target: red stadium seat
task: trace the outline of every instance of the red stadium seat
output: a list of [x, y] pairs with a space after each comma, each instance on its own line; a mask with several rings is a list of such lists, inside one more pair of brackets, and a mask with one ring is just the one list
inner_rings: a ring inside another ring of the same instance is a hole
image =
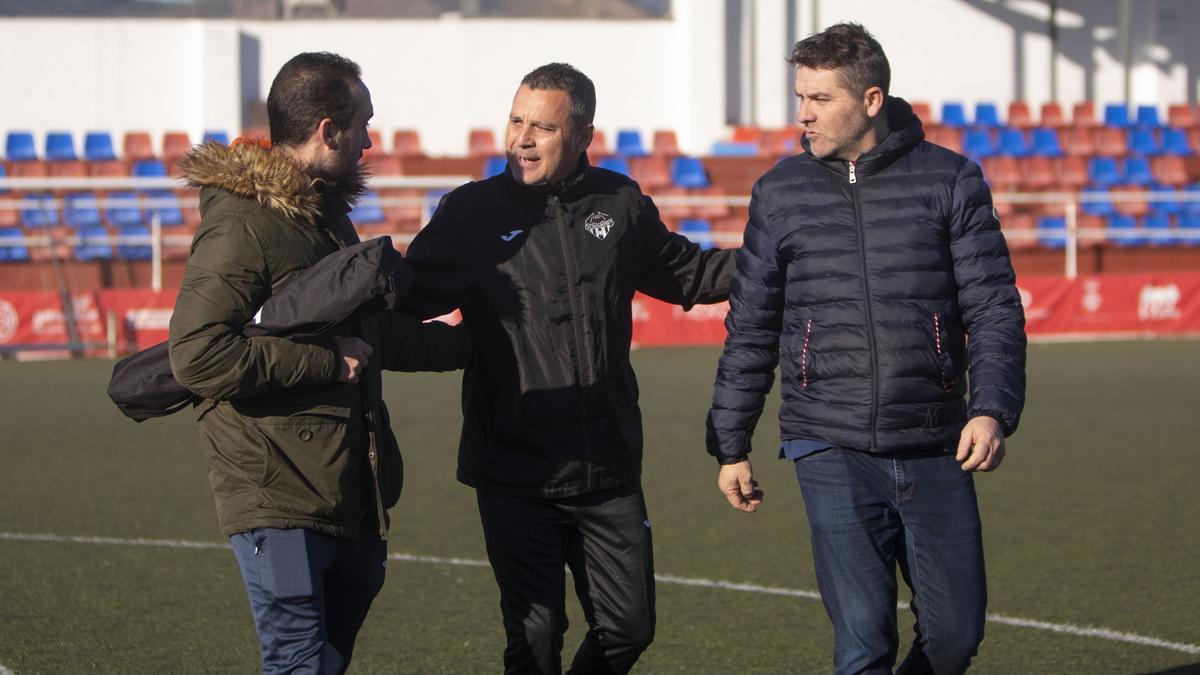
[[1078, 127], [1095, 127], [1100, 125], [1096, 118], [1094, 104], [1089, 101], [1075, 104], [1073, 108], [1072, 119], [1072, 125]]
[[709, 198], [714, 199], [714, 203], [708, 204], [700, 204], [692, 207], [692, 213], [694, 217], [708, 219], [717, 219], [729, 216], [730, 212], [730, 208], [728, 204], [715, 202], [716, 199], [720, 199], [725, 197], [725, 191], [716, 185], [708, 187], [690, 190], [689, 194], [693, 196]]
[[88, 167], [90, 176], [95, 177], [126, 177], [130, 176], [130, 166], [128, 162], [121, 160], [110, 160], [106, 161], [91, 161]]
[[192, 149], [192, 145], [186, 133], [182, 132], [166, 132], [163, 138], [163, 160], [169, 167], [175, 164], [187, 154]]
[[643, 157], [629, 157], [629, 164], [631, 177], [638, 182], [643, 192], [656, 192], [660, 188], [671, 184], [669, 160], [666, 156], [656, 154]]
[[803, 153], [803, 148], [800, 143], [800, 135], [797, 127], [785, 127], [781, 129], [764, 130], [760, 146], [760, 154], [764, 156], [777, 157], [788, 156]]
[[1188, 129], [1197, 125], [1200, 121], [1200, 117], [1197, 113], [1196, 107], [1190, 104], [1171, 104], [1168, 109], [1168, 125], [1175, 128]]
[[985, 179], [993, 192], [1011, 192], [1016, 191], [1021, 180], [1021, 171], [1017, 159], [1011, 156], [995, 156], [982, 160]]
[[402, 175], [402, 165], [399, 157], [379, 154], [363, 158], [368, 172], [372, 175], [377, 176], [395, 176]]
[[589, 153], [594, 152], [599, 156], [606, 156], [611, 154], [608, 145], [606, 135], [602, 130], [594, 129], [591, 143], [589, 146]]
[[49, 176], [49, 162], [42, 160], [26, 160], [28, 161], [10, 162], [8, 166], [7, 178], [44, 178]]
[[665, 197], [671, 198], [685, 196], [689, 193], [686, 189], [678, 187], [672, 185], [668, 185], [654, 191], [652, 195], [658, 208], [661, 217], [665, 219], [679, 219], [691, 217], [691, 209], [688, 205], [682, 204], [666, 204], [658, 198]]
[[1035, 192], [1046, 191], [1058, 181], [1058, 174], [1054, 162], [1051, 158], [1039, 156], [1032, 156], [1019, 160], [1020, 174], [1019, 183], [1022, 190]]
[[1185, 160], [1181, 157], [1173, 155], [1165, 155], [1158, 157], [1151, 158], [1151, 168], [1156, 181], [1164, 185], [1179, 186], [1189, 182], [1189, 176]]
[[87, 177], [88, 173], [86, 162], [77, 160], [67, 160], [52, 162], [48, 168], [48, 177], [77, 178]]
[[926, 102], [911, 102], [910, 104], [914, 113], [920, 120], [927, 133], [932, 128], [938, 126], [937, 122], [934, 118], [930, 104]]
[[671, 157], [681, 154], [678, 147], [677, 137], [673, 130], [656, 130], [653, 135], [652, 144], [653, 154]]
[[468, 144], [468, 156], [473, 157], [488, 157], [498, 155], [494, 132], [490, 129], [473, 129], [469, 131]]
[[1060, 130], [1060, 143], [1065, 153], [1070, 156], [1089, 157], [1097, 153], [1096, 133], [1092, 127], [1072, 126]]
[[386, 220], [391, 224], [392, 231], [398, 231], [400, 223], [409, 224], [413, 222], [420, 223], [424, 215], [422, 209], [426, 192], [419, 189], [385, 189], [380, 191], [380, 196], [382, 200], [397, 199], [412, 200], [412, 203], [386, 204], [382, 207]]
[[124, 137], [123, 146], [123, 158], [128, 161], [149, 160], [156, 159], [153, 149], [151, 139], [149, 134], [145, 132], [127, 132]]
[[1036, 237], [1023, 235], [1035, 233], [1036, 225], [1035, 217], [1028, 213], [1014, 213], [1006, 217], [1001, 217], [1001, 228], [1006, 237], [1006, 241], [1010, 249], [1015, 250], [1033, 247], [1037, 245]]
[[1010, 102], [1008, 107], [1007, 126], [1020, 129], [1027, 129], [1033, 126], [1033, 122], [1031, 112], [1028, 103], [1019, 100]]
[[399, 158], [416, 157], [424, 157], [425, 154], [421, 146], [418, 131], [411, 129], [400, 129], [393, 132], [393, 148], [392, 155]]
[[934, 129], [933, 133], [928, 140], [932, 143], [936, 144], [961, 154], [963, 149], [963, 135], [961, 129], [952, 127], [941, 127]]
[[[1121, 201], [1114, 199], [1114, 206], [1118, 213], [1139, 217], [1143, 217], [1149, 213], [1149, 203], [1143, 199], [1132, 201]], [[1142, 193], [1144, 188], [1140, 186], [1128, 186], [1122, 185], [1113, 187], [1112, 191], [1115, 195], [1123, 193]]]
[[1124, 157], [1128, 152], [1128, 136], [1126, 130], [1121, 128], [1115, 127], [1105, 126], [1100, 128], [1097, 137], [1097, 143], [1096, 152], [1102, 155], [1114, 157]]
[[1059, 160], [1057, 181], [1072, 190], [1077, 190], [1088, 184], [1089, 180], [1087, 160], [1083, 155], [1070, 155]]
[[740, 125], [733, 126], [732, 137], [732, 141], [736, 143], [753, 143], [757, 144], [761, 141], [762, 131], [758, 126]]
[[1041, 127], [1060, 128], [1066, 126], [1065, 117], [1061, 107], [1056, 101], [1042, 104], [1040, 114], [1039, 123]]

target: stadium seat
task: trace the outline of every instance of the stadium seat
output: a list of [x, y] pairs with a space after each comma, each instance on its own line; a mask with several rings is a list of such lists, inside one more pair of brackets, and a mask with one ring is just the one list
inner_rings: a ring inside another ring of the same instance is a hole
[[1097, 133], [1097, 141], [1096, 152], [1100, 154], [1112, 157], [1124, 157], [1128, 152], [1128, 138], [1125, 129], [1111, 126], [1100, 127]]
[[1063, 129], [1060, 135], [1064, 152], [1068, 155], [1074, 156], [1089, 157], [1097, 153], [1096, 132], [1092, 127], [1076, 126], [1071, 126]]
[[1039, 119], [1039, 123], [1041, 127], [1058, 128], [1066, 126], [1064, 113], [1060, 105], [1054, 101], [1049, 103], [1044, 103], [1041, 107]]
[[725, 202], [726, 192], [717, 185], [711, 185], [707, 187], [688, 190], [686, 194], [693, 198], [698, 198], [705, 201], [690, 206], [691, 217], [707, 219], [711, 222], [728, 217], [730, 213], [730, 206]]
[[1132, 184], [1125, 184], [1111, 187], [1111, 191], [1114, 196], [1113, 207], [1118, 214], [1142, 217], [1150, 213], [1150, 205], [1144, 195], [1146, 187]]
[[225, 145], [229, 145], [229, 138], [227, 132], [220, 130], [208, 130], [203, 133], [202, 143], [215, 142]]
[[930, 105], [926, 102], [910, 102], [913, 112], [921, 121], [923, 126], [927, 131], [931, 128], [937, 125], [937, 121], [934, 119]]
[[97, 200], [94, 194], [89, 192], [80, 192], [65, 195], [63, 199], [62, 218], [64, 224], [75, 229], [87, 227], [101, 226], [101, 216]]
[[1174, 236], [1171, 220], [1168, 215], [1151, 213], [1143, 219], [1142, 226], [1148, 243], [1152, 246], [1169, 246], [1179, 244], [1181, 240]]
[[368, 191], [361, 195], [358, 201], [352, 208], [349, 214], [350, 219], [356, 226], [360, 225], [386, 222], [385, 214], [380, 203], [380, 198], [378, 193], [374, 191]]
[[146, 160], [134, 161], [132, 165], [132, 173], [133, 177], [146, 178], [168, 177], [166, 167], [161, 161], [153, 160]]
[[1168, 185], [1160, 185], [1156, 184], [1149, 187], [1149, 191], [1153, 198], [1149, 202], [1149, 209], [1152, 214], [1168, 216], [1175, 216], [1183, 213], [1183, 205], [1179, 200], [1179, 193], [1175, 188]]
[[1186, 132], [1182, 129], [1170, 128], [1166, 128], [1163, 131], [1162, 151], [1164, 154], [1185, 157], [1193, 155], [1193, 150], [1190, 145]]
[[10, 162], [30, 161], [39, 159], [32, 133], [24, 131], [8, 131], [6, 139], [5, 159]]
[[735, 125], [732, 130], [731, 140], [735, 143], [748, 143], [756, 145], [760, 143], [762, 134], [762, 130], [758, 126], [742, 125]]
[[1048, 190], [1058, 182], [1058, 172], [1051, 158], [1044, 156], [1035, 155], [1019, 161], [1020, 188], [1029, 191], [1043, 191]]
[[178, 227], [186, 224], [181, 204], [177, 195], [169, 190], [150, 190], [143, 194], [144, 198], [150, 202], [146, 204], [146, 216], [148, 224], [157, 216], [161, 227]]
[[1158, 113], [1157, 107], [1153, 105], [1138, 105], [1136, 111], [1136, 126], [1146, 128], [1151, 128], [1156, 129], [1162, 126]]
[[473, 157], [483, 157], [498, 155], [496, 141], [494, 133], [491, 129], [477, 129], [469, 130], [468, 141], [468, 156]]
[[962, 129], [960, 128], [942, 126], [933, 128], [928, 140], [933, 143], [957, 153], [962, 154], [964, 150]]
[[1154, 130], [1142, 127], [1134, 127], [1129, 130], [1128, 137], [1128, 148], [1130, 152], [1136, 155], [1150, 156], [1157, 155], [1162, 153], [1162, 147], [1157, 138]]
[[588, 148], [589, 156], [593, 154], [598, 157], [611, 154], [608, 146], [606, 134], [601, 130], [594, 128], [591, 142]]
[[710, 249], [714, 247], [714, 243], [712, 227], [708, 220], [700, 219], [684, 219], [679, 222], [677, 231], [684, 235], [690, 240], [700, 245], [701, 250]]
[[80, 160], [66, 161], [58, 161], [47, 164], [47, 176], [53, 178], [86, 178], [88, 174], [88, 169], [86, 163]]
[[1149, 160], [1145, 157], [1129, 157], [1124, 162], [1123, 178], [1122, 182], [1128, 185], [1146, 186], [1154, 181]]
[[[422, 223], [423, 214], [422, 203], [423, 191], [416, 189], [386, 189], [380, 191], [381, 204], [387, 221], [393, 224], [395, 231], [408, 230], [414, 231], [419, 230]], [[403, 203], [388, 203], [389, 200], [408, 200]]]
[[628, 164], [630, 171], [630, 176], [637, 181], [643, 192], [653, 192], [660, 188], [671, 184], [670, 169], [669, 164], [670, 158], [663, 155], [655, 154], [644, 157], [628, 159]]
[[1021, 180], [1021, 171], [1017, 158], [1009, 155], [1001, 155], [984, 159], [982, 164], [986, 181], [993, 192], [1005, 192], [1016, 191]]
[[75, 149], [72, 135], [68, 132], [60, 131], [52, 131], [47, 133], [45, 144], [45, 158], [49, 161], [69, 161], [78, 159]]
[[[14, 227], [0, 227], [0, 263], [7, 262], [24, 262], [30, 260], [29, 250], [27, 246], [23, 244], [15, 244], [14, 240], [23, 238], [24, 234], [21, 229]], [[6, 245], [4, 240], [8, 240], [8, 245]]]
[[1028, 156], [1030, 153], [1030, 148], [1026, 138], [1024, 132], [1019, 129], [1011, 128], [1005, 128], [1000, 131], [998, 142], [998, 150], [997, 154], [1002, 155], [1019, 158]]
[[1072, 116], [1071, 125], [1077, 127], [1083, 127], [1088, 128], [1100, 126], [1096, 118], [1094, 104], [1090, 101], [1074, 104], [1072, 111]]
[[424, 157], [425, 153], [422, 149], [418, 131], [413, 129], [398, 129], [393, 134], [393, 148], [392, 155], [399, 158], [418, 157]]
[[104, 216], [109, 224], [117, 227], [144, 224], [143, 217], [137, 195], [133, 192], [122, 191], [108, 193], [105, 199], [106, 203], [103, 209]]
[[1053, 129], [1043, 127], [1039, 128], [1034, 128], [1031, 133], [1030, 154], [1045, 157], [1060, 157], [1064, 154], [1059, 141], [1058, 133]]
[[799, 139], [798, 130], [794, 127], [784, 127], [786, 128], [764, 130], [760, 150], [763, 155], [771, 157], [789, 156], [803, 152]]
[[26, 205], [20, 209], [20, 217], [21, 225], [28, 229], [36, 229], [56, 226], [59, 222], [58, 211], [54, 204], [54, 196], [49, 194], [27, 194], [24, 198]]
[[[148, 243], [119, 242], [116, 247], [117, 255], [120, 259], [128, 261], [143, 261], [152, 259], [152, 246]], [[150, 229], [144, 225], [131, 225], [118, 228], [117, 236], [122, 237], [150, 237]]]
[[629, 157], [643, 156], [647, 154], [643, 144], [640, 132], [634, 129], [623, 129], [618, 131], [616, 139], [616, 146], [615, 150], [616, 154]]
[[373, 176], [394, 176], [403, 175], [401, 159], [393, 155], [376, 155], [364, 160], [367, 171]]
[[[7, 174], [4, 163], [0, 161], [0, 179], [3, 179], [7, 177]], [[0, 187], [0, 195], [5, 195], [9, 194], [8, 188]], [[4, 211], [4, 209], [0, 209], [0, 212]]]
[[753, 157], [760, 155], [760, 148], [757, 143], [745, 142], [731, 142], [719, 141], [713, 143], [710, 153], [711, 156], [718, 157]]
[[1141, 235], [1134, 216], [1122, 214], [1109, 215], [1106, 236], [1108, 241], [1119, 246], [1139, 246], [1146, 243], [1145, 238]]
[[598, 165], [601, 168], [628, 176], [631, 176], [631, 170], [629, 161], [626, 157], [619, 155], [612, 155], [600, 159]]
[[74, 254], [76, 259], [81, 261], [110, 260], [113, 254], [108, 230], [102, 226], [90, 226], [77, 229], [76, 235], [81, 239], [74, 247]]
[[1151, 160], [1151, 165], [1155, 181], [1165, 185], [1180, 186], [1188, 182], [1189, 175], [1184, 158], [1176, 155], [1165, 155]]
[[163, 161], [168, 164], [174, 165], [188, 153], [192, 148], [191, 142], [188, 136], [185, 132], [166, 132], [163, 137]]
[[1028, 103], [1024, 101], [1016, 100], [1009, 103], [1007, 111], [1006, 125], [1010, 127], [1020, 129], [1028, 129], [1033, 126], [1033, 122], [1031, 112]]
[[1061, 248], [1065, 247], [1066, 241], [1066, 219], [1060, 216], [1043, 216], [1038, 219], [1036, 228], [1038, 233], [1037, 241], [1044, 246], [1052, 248]]
[[1193, 215], [1200, 216], [1200, 183], [1194, 183], [1181, 190], [1181, 195], [1183, 203], [1182, 207], [1186, 215]]
[[[135, 161], [156, 159], [150, 135], [146, 132], [126, 132], [123, 141], [123, 157], [127, 160]], [[111, 155], [111, 140], [105, 132], [104, 137], [108, 139], [109, 147]], [[97, 157], [97, 159], [113, 159], [113, 157]], [[92, 139], [92, 134], [88, 133], [88, 139]]]
[[91, 177], [128, 177], [130, 174], [129, 163], [122, 160], [111, 160], [107, 161], [96, 161], [88, 163], [88, 172]]
[[1189, 214], [1182, 216], [1179, 220], [1179, 224], [1178, 233], [1181, 243], [1194, 246], [1200, 245], [1200, 214]]
[[656, 130], [653, 135], [653, 153], [657, 155], [663, 155], [668, 157], [672, 157], [681, 154], [678, 145], [677, 137], [675, 132], [671, 130]]
[[112, 138], [108, 131], [90, 131], [85, 134], [83, 152], [84, 150], [84, 159], [88, 161], [108, 161], [116, 159]]
[[1168, 126], [1180, 129], [1186, 129], [1197, 125], [1199, 121], [1195, 106], [1188, 104], [1171, 104], [1168, 108]]
[[1099, 187], [1085, 187], [1081, 192], [1081, 199], [1080, 210], [1085, 213], [1102, 216], [1107, 216], [1115, 214], [1116, 210], [1109, 190]]
[[1076, 220], [1078, 240], [1079, 246], [1095, 244], [1104, 242], [1105, 237], [1107, 220], [1103, 217], [1090, 214], [1079, 213]]
[[954, 127], [958, 128], [967, 126], [968, 123], [966, 117], [965, 108], [963, 104], [959, 102], [945, 102], [942, 104], [940, 124], [943, 126]]
[[990, 131], [983, 129], [971, 129], [966, 131], [963, 137], [963, 153], [977, 162], [985, 158], [990, 157], [996, 154], [996, 149]]
[[1104, 109], [1104, 126], [1124, 128], [1130, 126], [1129, 109], [1125, 104], [1121, 103], [1107, 104]]
[[503, 173], [507, 168], [507, 160], [506, 156], [489, 156], [484, 161], [482, 178], [489, 178]]
[[672, 182], [675, 186], [686, 188], [701, 188], [708, 187], [710, 183], [701, 159], [680, 155], [672, 160], [670, 173]]
[[998, 108], [995, 103], [987, 102], [977, 102], [975, 108], [974, 125], [980, 127], [997, 127], [1002, 126], [999, 116]]

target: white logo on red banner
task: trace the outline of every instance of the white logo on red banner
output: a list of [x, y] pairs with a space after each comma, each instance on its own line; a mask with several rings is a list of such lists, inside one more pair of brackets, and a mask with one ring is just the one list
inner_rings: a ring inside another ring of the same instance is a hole
[[1089, 279], [1084, 282], [1084, 292], [1081, 301], [1082, 308], [1088, 313], [1093, 314], [1097, 312], [1103, 304], [1103, 297], [1101, 293], [1101, 285], [1099, 280], [1093, 279]]
[[1152, 285], [1146, 285], [1141, 288], [1138, 298], [1138, 318], [1144, 321], [1163, 320], [1175, 319], [1181, 315], [1178, 306], [1181, 297], [1180, 288], [1174, 283], [1160, 286]]
[[0, 298], [0, 343], [8, 343], [15, 335], [20, 323], [20, 318], [14, 306], [10, 303]]

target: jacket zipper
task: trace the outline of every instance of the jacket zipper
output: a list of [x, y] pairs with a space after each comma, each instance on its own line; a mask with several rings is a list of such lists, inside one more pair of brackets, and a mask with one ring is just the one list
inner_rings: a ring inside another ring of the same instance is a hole
[[[865, 241], [865, 228], [861, 213], [860, 197], [857, 187], [851, 187], [852, 200], [856, 225], [859, 231], [858, 238], [862, 270], [865, 309], [870, 350], [872, 378], [872, 399], [869, 425], [871, 438], [869, 451], [878, 452], [876, 427], [878, 411], [878, 355], [871, 304], [871, 298]], [[848, 181], [851, 186], [855, 186], [857, 182], [855, 164], [852, 160], [848, 165]]]
[[[585, 346], [585, 342], [579, 321], [581, 314], [581, 301], [577, 298], [574, 283], [575, 270], [572, 261], [568, 240], [567, 224], [563, 218], [560, 199], [556, 196], [551, 196], [551, 203], [557, 225], [564, 263], [567, 289], [571, 312], [571, 324], [575, 340], [580, 382], [579, 403], [584, 431], [582, 439], [585, 456], [591, 457], [589, 438], [586, 428], [588, 418], [587, 387], [590, 382], [590, 358]], [[592, 476], [590, 471], [585, 473], [585, 482], [590, 490]]]

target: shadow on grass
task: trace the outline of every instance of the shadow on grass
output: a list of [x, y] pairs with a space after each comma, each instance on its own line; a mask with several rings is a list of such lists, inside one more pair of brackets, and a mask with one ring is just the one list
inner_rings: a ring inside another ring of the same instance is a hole
[[1200, 663], [1193, 664], [1155, 671], [1145, 671], [1142, 675], [1200, 675]]

